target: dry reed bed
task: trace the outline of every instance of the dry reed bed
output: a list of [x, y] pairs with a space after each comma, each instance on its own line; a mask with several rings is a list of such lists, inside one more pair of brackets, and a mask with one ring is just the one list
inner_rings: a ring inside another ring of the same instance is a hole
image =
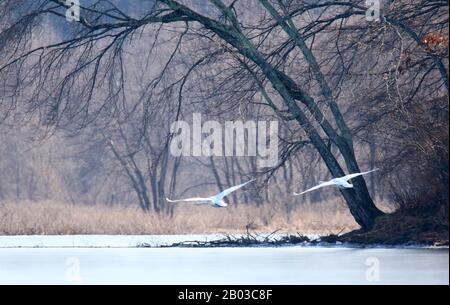
[[62, 235], [85, 234], [132, 235], [155, 234], [193, 234], [226, 233], [231, 234], [245, 232], [247, 228], [260, 232], [271, 232], [278, 230], [287, 233], [295, 233], [308, 234], [312, 233], [335, 234], [355, 229], [356, 225], [348, 211], [340, 203], [330, 202], [298, 206], [288, 212], [283, 206], [264, 205], [260, 207], [254, 206], [246, 206], [230, 207], [226, 209], [218, 209], [206, 207], [180, 206], [175, 209], [173, 217], [161, 216], [154, 213], [144, 213], [137, 208], [117, 206], [111, 207], [99, 205], [93, 206], [65, 204], [54, 202], [23, 202], [21, 203], [0, 203], [0, 235]]

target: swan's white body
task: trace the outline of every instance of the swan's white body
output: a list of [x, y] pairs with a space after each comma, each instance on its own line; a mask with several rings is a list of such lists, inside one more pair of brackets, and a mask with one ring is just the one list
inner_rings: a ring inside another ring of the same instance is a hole
[[222, 192], [214, 196], [206, 198], [197, 197], [179, 200], [171, 200], [167, 198], [167, 201], [171, 203], [177, 203], [182, 202], [191, 203], [197, 205], [210, 205], [216, 207], [226, 207], [229, 205], [222, 199], [228, 195], [250, 183], [255, 181], [255, 179], [252, 180], [247, 182], [230, 188], [225, 190]]
[[350, 180], [354, 178], [374, 172], [379, 170], [380, 169], [376, 169], [369, 171], [360, 173], [356, 173], [348, 175], [343, 177], [335, 178], [331, 180], [326, 182], [322, 182], [318, 185], [305, 191], [301, 193], [294, 193], [295, 196], [303, 195], [304, 194], [324, 187], [331, 186], [337, 187], [341, 189], [353, 188], [354, 186], [348, 182]]

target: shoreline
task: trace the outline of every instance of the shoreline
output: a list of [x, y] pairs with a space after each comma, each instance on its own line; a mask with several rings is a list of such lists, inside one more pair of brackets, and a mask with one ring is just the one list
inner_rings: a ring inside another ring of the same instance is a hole
[[363, 243], [352, 240], [349, 236], [356, 233], [351, 232], [340, 236], [333, 235], [323, 236], [313, 235], [272, 234], [268, 233], [264, 234], [237, 234], [233, 235], [219, 234], [177, 235], [22, 235], [0, 236], [0, 249], [20, 248], [25, 249], [47, 248], [56, 249], [79, 248], [105, 249], [110, 248], [150, 248], [154, 249], [171, 248], [246, 248], [271, 247], [275, 248], [286, 247], [327, 248], [381, 249], [449, 249], [449, 244], [444, 242], [429, 243], [412, 241], [395, 244], [367, 242]]

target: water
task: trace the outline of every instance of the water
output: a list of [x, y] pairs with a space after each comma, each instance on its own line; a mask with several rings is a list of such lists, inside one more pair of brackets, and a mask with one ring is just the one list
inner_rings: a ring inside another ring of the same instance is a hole
[[134, 248], [27, 248], [0, 248], [0, 284], [197, 284], [424, 284], [449, 284], [449, 249], [363, 249], [283, 247], [281, 248], [227, 248], [205, 249], [167, 248], [154, 249]]

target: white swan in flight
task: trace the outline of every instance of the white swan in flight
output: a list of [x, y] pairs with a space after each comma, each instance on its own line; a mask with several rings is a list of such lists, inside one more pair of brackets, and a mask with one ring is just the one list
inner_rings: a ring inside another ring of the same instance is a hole
[[326, 182], [320, 181], [320, 184], [301, 193], [294, 193], [295, 196], [303, 195], [303, 194], [325, 187], [330, 186], [334, 186], [340, 188], [340, 189], [353, 188], [354, 186], [348, 182], [350, 180], [359, 176], [365, 175], [379, 170], [380, 169], [375, 169], [370, 171], [359, 173], [350, 174], [346, 176], [338, 178], [336, 178]]
[[214, 196], [206, 198], [191, 198], [179, 200], [171, 200], [167, 198], [167, 201], [171, 203], [175, 203], [184, 202], [191, 203], [197, 205], [210, 205], [216, 207], [226, 207], [229, 205], [222, 199], [228, 195], [237, 190], [252, 182], [253, 182], [257, 179], [253, 179], [253, 180], [247, 182], [227, 189], [220, 193]]

